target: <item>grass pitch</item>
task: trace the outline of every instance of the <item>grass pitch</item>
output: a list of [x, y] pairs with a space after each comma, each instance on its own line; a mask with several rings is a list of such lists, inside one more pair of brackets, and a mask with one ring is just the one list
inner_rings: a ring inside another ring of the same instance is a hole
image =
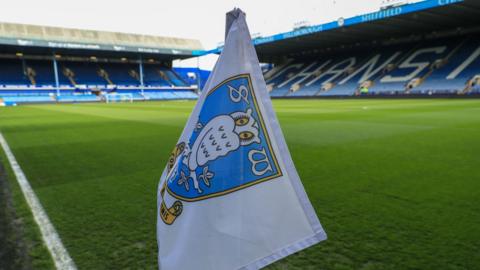
[[[329, 237], [327, 241], [272, 265], [271, 269], [480, 269], [480, 100], [275, 100], [274, 105], [292, 155], [306, 190]], [[156, 269], [156, 190], [159, 177], [193, 107], [194, 102], [150, 102], [127, 104], [93, 104], [41, 105], [0, 108], [0, 129], [3, 133], [79, 269]], [[46, 256], [36, 256], [37, 265], [50, 265]]]

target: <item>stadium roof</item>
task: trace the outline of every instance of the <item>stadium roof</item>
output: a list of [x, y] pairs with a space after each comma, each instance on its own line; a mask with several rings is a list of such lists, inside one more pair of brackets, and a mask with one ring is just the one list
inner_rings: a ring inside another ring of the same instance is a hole
[[43, 53], [52, 52], [59, 52], [77, 54], [90, 54], [113, 55], [143, 54], [151, 57], [156, 57], [164, 59], [177, 59], [190, 57], [202, 54], [203, 48], [201, 44], [198, 40], [133, 34], [114, 32], [75, 29], [55, 27], [8, 23], [0, 23], [0, 49], [7, 51], [15, 51], [20, 47], [23, 51]]
[[[429, 34], [436, 34], [440, 36], [442, 32], [460, 32], [475, 28], [480, 29], [480, 0], [427, 0], [420, 2], [399, 6], [349, 18], [340, 18], [339, 20], [266, 37], [260, 37], [253, 40], [259, 57], [261, 61], [268, 62], [274, 59], [291, 55], [301, 55], [307, 53], [320, 53], [324, 50], [336, 49], [342, 47], [349, 48], [362, 45], [368, 46], [411, 36]], [[219, 52], [222, 48], [218, 48], [210, 52]]]
[[395, 7], [345, 19], [341, 18], [337, 21], [305, 28], [268, 37], [254, 39], [258, 55], [263, 60], [276, 57], [282, 55], [304, 53], [310, 51], [317, 52], [322, 49], [328, 49], [340, 46], [357, 45], [367, 45], [411, 36], [452, 31], [459, 32], [463, 30], [480, 27], [480, 0], [427, 0], [421, 2]]

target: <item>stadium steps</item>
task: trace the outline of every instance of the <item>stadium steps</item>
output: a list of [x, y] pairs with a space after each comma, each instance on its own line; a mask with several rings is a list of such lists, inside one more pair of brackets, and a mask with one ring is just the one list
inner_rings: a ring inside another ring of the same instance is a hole
[[478, 75], [473, 76], [473, 78], [469, 80], [466, 84], [465, 88], [461, 91], [459, 92], [462, 94], [467, 94], [471, 92], [477, 92], [480, 87], [480, 74], [476, 74]]
[[[369, 89], [372, 89], [375, 85], [379, 83], [381, 78], [385, 76], [388, 72], [387, 70], [388, 64], [383, 71], [376, 74], [370, 81], [370, 85]], [[359, 94], [358, 87], [356, 90], [356, 94]]]
[[157, 71], [159, 76], [165, 81], [171, 85], [175, 85], [174, 84], [166, 73], [162, 70], [158, 69]]
[[136, 70], [132, 69], [131, 68], [128, 72], [129, 75], [140, 83], [141, 79], [140, 81], [140, 76], [138, 72]]
[[[355, 59], [359, 60], [354, 66], [345, 71], [339, 76], [330, 82], [325, 84], [320, 81], [318, 81], [313, 85], [306, 86], [305, 84], [297, 86], [298, 89], [293, 88], [294, 85], [292, 85], [293, 91], [288, 92], [285, 96], [316, 96], [323, 95], [323, 93], [333, 90], [338, 86], [338, 83], [355, 71], [357, 67], [361, 66], [374, 55], [370, 55], [367, 57], [358, 57]], [[323, 72], [321, 72], [315, 75], [317, 77], [322, 76]], [[350, 90], [348, 95], [351, 95]], [[345, 91], [339, 91], [343, 93]], [[305, 83], [309, 82], [307, 80]], [[328, 78], [325, 79], [328, 80]]]
[[28, 78], [29, 79], [31, 84], [34, 85], [36, 85], [36, 78], [35, 80], [36, 75], [36, 71], [31, 67], [28, 67], [28, 65], [25, 69], [25, 74]]
[[[303, 75], [301, 83], [295, 82], [289, 86], [289, 91], [284, 96], [312, 96], [315, 94], [311, 92], [312, 87], [306, 86], [306, 83], [318, 76], [320, 76], [324, 72], [317, 70], [326, 66], [329, 63], [324, 61], [319, 61], [319, 59], [315, 60], [306, 64], [300, 69], [297, 74], [302, 72], [309, 73], [309, 75]], [[311, 89], [308, 91], [304, 91], [305, 88]], [[315, 83], [314, 87], [319, 88]], [[286, 86], [282, 86], [277, 89], [281, 88]]]
[[[337, 92], [341, 93], [348, 93], [348, 95], [352, 95], [351, 91], [346, 91], [346, 92], [342, 89], [341, 91], [335, 91], [338, 87], [342, 87], [342, 86], [338, 84], [340, 82], [351, 74], [357, 70], [357, 68], [362, 66], [375, 54], [371, 54], [366, 57], [356, 57], [359, 61], [355, 63], [353, 67], [350, 68], [345, 70], [342, 74], [333, 80], [325, 84], [325, 82], [318, 81], [316, 82], [320, 85], [318, 86], [317, 87], [317, 91], [312, 95], [314, 96], [318, 96], [329, 95], [331, 94], [326, 94], [327, 92], [334, 91], [332, 95], [337, 95]], [[309, 91], [312, 91], [310, 87]], [[302, 89], [298, 90], [301, 91]], [[318, 75], [321, 76], [321, 74]]]
[[106, 81], [110, 85], [115, 85], [110, 78], [109, 74], [105, 69], [101, 68], [100, 67], [97, 71], [97, 74]]
[[398, 66], [402, 63], [409, 57], [417, 50], [421, 48], [425, 44], [421, 43], [418, 43], [405, 53], [399, 59], [393, 63], [388, 65], [387, 66], [381, 76], [378, 76], [376, 80], [372, 80], [371, 91], [374, 93], [384, 93], [391, 92], [405, 91], [407, 83], [403, 82], [385, 83], [381, 83], [380, 81], [383, 77], [396, 71]]
[[290, 89], [288, 86], [283, 86], [285, 87], [275, 88], [270, 92], [270, 94], [271, 96], [276, 97], [281, 97], [285, 96], [289, 93]]
[[470, 92], [473, 93], [480, 93], [480, 82], [476, 82], [478, 83], [474, 86], [472, 88]]
[[[409, 83], [405, 89], [406, 93], [409, 93], [413, 90], [421, 85], [437, 70], [447, 65], [451, 58], [468, 42], [469, 38], [468, 38], [466, 39], [465, 39], [461, 42], [439, 62], [436, 61], [432, 63], [431, 64], [427, 73], [419, 79], [418, 84], [412, 87], [413, 86]], [[464, 92], [467, 90], [468, 86], [462, 91]]]
[[294, 59], [290, 59], [279, 65], [274, 67], [265, 73], [264, 76], [265, 81], [268, 81], [274, 75], [281, 70], [291, 63], [293, 60]]
[[379, 82], [382, 77], [386, 75], [389, 71], [387, 70], [388, 66], [384, 68], [384, 69], [373, 76], [370, 79], [360, 83], [361, 84], [356, 85], [354, 91], [354, 95], [359, 95], [360, 93], [360, 88], [365, 84], [367, 84], [369, 90], [373, 88], [375, 85], [375, 84]]
[[[373, 80], [366, 80], [368, 81], [363, 81], [359, 83], [354, 82], [341, 85], [337, 84], [337, 88], [342, 87], [342, 91], [346, 91], [350, 93], [350, 95], [354, 96], [360, 94], [360, 88], [366, 84], [368, 84], [368, 88], [370, 88], [373, 84]], [[377, 55], [377, 52], [373, 52], [375, 53], [371, 53], [368, 57], [364, 58], [362, 62], [355, 66], [353, 71], [352, 72], [352, 73], [356, 71], [361, 67], [365, 65], [371, 59]], [[376, 74], [382, 74], [382, 72], [380, 72]], [[344, 79], [337, 81], [340, 82]], [[346, 77], [350, 76], [351, 72], [348, 76]], [[350, 91], [353, 90], [353, 93]]]
[[[330, 89], [327, 90], [322, 92], [334, 91], [336, 93], [347, 93], [347, 95], [354, 95], [357, 91], [359, 87], [359, 85], [356, 86], [353, 92], [352, 91], [352, 87], [349, 85], [344, 86], [339, 84], [341, 82], [346, 78], [355, 72], [361, 67], [365, 65], [371, 59], [378, 53], [374, 52], [369, 54], [365, 57], [360, 59], [351, 69], [347, 70], [340, 76], [331, 82], [333, 84]], [[317, 95], [320, 95], [322, 91], [322, 89], [321, 88]]]
[[67, 67], [63, 67], [62, 70], [64, 76], [66, 76], [72, 85], [75, 86], [77, 85], [75, 78], [75, 74], [71, 69]]
[[425, 82], [436, 69], [438, 69], [439, 68], [435, 65], [438, 63], [433, 62], [429, 67], [429, 68], [428, 72], [423, 75], [422, 77], [418, 78], [418, 77], [413, 79], [409, 82], [407, 84], [405, 88], [405, 93], [409, 93], [416, 87], [417, 87]]
[[171, 69], [164, 69], [163, 71], [166, 76], [167, 76], [168, 80], [172, 85], [177, 86], [183, 87], [188, 86], [188, 82], [187, 84], [186, 81], [173, 70]]

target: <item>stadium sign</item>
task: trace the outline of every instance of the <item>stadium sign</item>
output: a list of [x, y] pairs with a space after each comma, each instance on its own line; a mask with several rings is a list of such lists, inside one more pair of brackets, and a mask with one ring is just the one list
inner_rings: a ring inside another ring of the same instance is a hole
[[[398, 6], [394, 6], [390, 8], [349, 18], [318, 25], [307, 27], [300, 29], [278, 34], [271, 36], [254, 39], [253, 43], [256, 45], [302, 36], [321, 32], [339, 28], [344, 26], [348, 26], [393, 17], [406, 14], [437, 7], [463, 2], [463, 0], [426, 0], [420, 2]], [[217, 52], [221, 50], [221, 48], [217, 48]]]
[[395, 7], [397, 8], [393, 8], [380, 11], [363, 15], [361, 17], [361, 22], [366, 22], [390, 17], [395, 16], [402, 14], [403, 10], [402, 7]]
[[47, 42], [47, 46], [53, 48], [58, 48], [77, 49], [82, 49], [97, 50], [101, 49], [100, 45], [92, 44], [84, 44], [74, 43], [56, 42]]
[[438, 0], [438, 4], [441, 5], [447, 5], [456, 3], [463, 2], [463, 0]]
[[323, 25], [316, 25], [318, 26], [307, 27], [293, 31], [286, 33], [285, 32], [284, 38], [290, 38], [303, 35], [309, 34], [317, 32], [323, 31]]
[[183, 55], [200, 55], [203, 53], [197, 50], [193, 50], [170, 49], [142, 47], [113, 45], [86, 43], [61, 42], [57, 41], [50, 41], [30, 39], [20, 39], [8, 38], [2, 37], [4, 38], [0, 38], [0, 44], [7, 45], [11, 45], [27, 47], [46, 47], [50, 48], [71, 49], [92, 50], [126, 52], [136, 52], [154, 54]]

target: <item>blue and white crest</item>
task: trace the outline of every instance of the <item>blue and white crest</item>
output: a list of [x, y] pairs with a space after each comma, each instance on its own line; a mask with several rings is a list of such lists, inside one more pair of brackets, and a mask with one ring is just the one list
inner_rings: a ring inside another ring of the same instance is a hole
[[185, 201], [196, 201], [223, 195], [254, 185], [258, 183], [276, 178], [282, 175], [262, 116], [254, 93], [249, 75], [239, 75], [226, 80], [208, 92], [200, 112], [195, 128], [187, 141], [178, 144], [169, 161], [166, 188], [169, 194], [178, 199]]

